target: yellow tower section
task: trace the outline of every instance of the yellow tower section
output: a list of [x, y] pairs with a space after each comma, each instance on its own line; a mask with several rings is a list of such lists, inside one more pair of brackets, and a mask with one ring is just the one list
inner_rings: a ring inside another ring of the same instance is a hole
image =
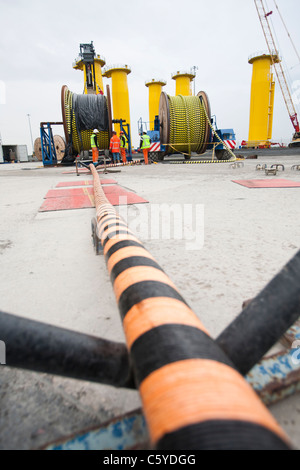
[[[113, 113], [113, 119], [119, 119], [126, 120], [126, 124], [130, 124], [130, 114], [129, 95], [127, 79], [127, 75], [132, 72], [128, 65], [120, 65], [114, 66], [106, 67], [103, 74], [104, 77], [112, 79], [112, 91]], [[118, 134], [120, 130], [120, 124], [114, 124], [114, 129]]]
[[173, 78], [176, 82], [175, 96], [181, 95], [184, 96], [192, 96], [193, 92], [192, 94], [191, 84], [194, 78], [195, 78], [195, 74], [194, 74], [190, 72], [180, 71], [175, 72], [177, 73], [172, 74], [172, 80]]
[[153, 79], [151, 80], [146, 82], [145, 84], [149, 89], [149, 112], [150, 130], [154, 130], [154, 124], [155, 116], [160, 114], [159, 113], [159, 103], [162, 90], [162, 87], [166, 85], [166, 81], [162, 80], [159, 80]]
[[[104, 92], [103, 83], [102, 72], [102, 68], [106, 63], [105, 59], [98, 54], [94, 57], [94, 62], [91, 66], [92, 77], [95, 77], [95, 81], [96, 89], [92, 91], [93, 93], [97, 94], [101, 91]], [[73, 68], [76, 70], [80, 70], [84, 72], [84, 95], [92, 92], [87, 88], [87, 73], [86, 66], [83, 61], [82, 57], [78, 57], [73, 64]]]
[[272, 63], [278, 63], [280, 59], [278, 55], [260, 54], [249, 58], [248, 62], [253, 65], [252, 74], [250, 108], [248, 147], [254, 147], [260, 145], [264, 145], [269, 146], [272, 136], [274, 99], [275, 89], [275, 83], [273, 80]]

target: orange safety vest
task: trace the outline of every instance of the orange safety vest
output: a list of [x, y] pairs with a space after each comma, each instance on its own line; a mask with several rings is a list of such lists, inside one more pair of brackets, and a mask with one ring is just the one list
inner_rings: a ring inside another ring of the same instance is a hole
[[112, 152], [113, 153], [119, 153], [120, 151], [120, 138], [116, 135], [115, 135], [111, 138], [110, 143], [110, 149]]

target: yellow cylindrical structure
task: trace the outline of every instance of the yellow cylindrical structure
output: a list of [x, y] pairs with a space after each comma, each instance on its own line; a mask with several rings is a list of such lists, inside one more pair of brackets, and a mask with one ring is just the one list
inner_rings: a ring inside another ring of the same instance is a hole
[[105, 61], [98, 55], [97, 54], [94, 60], [95, 76], [95, 78], [97, 89], [96, 91], [98, 92], [101, 90], [104, 93], [103, 81], [102, 76], [102, 71], [101, 66], [102, 68], [105, 64]]
[[[127, 80], [127, 76], [131, 71], [127, 64], [126, 65], [114, 66], [106, 67], [103, 74], [104, 77], [112, 79], [112, 92], [113, 114], [113, 119], [119, 120], [121, 119], [126, 121], [125, 125], [126, 124], [130, 124], [130, 116], [129, 93]], [[118, 134], [120, 131], [120, 124], [114, 124], [114, 129]]]
[[271, 69], [272, 63], [276, 63], [280, 61], [278, 55], [260, 54], [249, 58], [248, 62], [253, 65], [251, 87], [250, 110], [249, 126], [248, 145], [250, 147], [255, 147], [261, 145], [268, 145], [272, 137], [273, 113], [275, 86]]
[[159, 113], [159, 103], [162, 90], [162, 87], [166, 85], [166, 81], [162, 80], [159, 80], [153, 79], [148, 81], [144, 84], [149, 88], [149, 114], [150, 130], [154, 130], [154, 124], [155, 116], [160, 114]]
[[191, 83], [195, 77], [195, 74], [191, 73], [192, 72], [177, 71], [176, 73], [172, 74], [172, 79], [176, 80], [176, 85], [175, 96], [181, 95], [184, 96], [192, 96]]
[[[92, 74], [95, 80], [95, 87], [97, 88], [92, 91], [93, 93], [97, 94], [101, 91], [104, 92], [102, 75], [102, 71], [101, 67], [103, 67], [106, 63], [104, 58], [97, 54], [94, 59], [94, 63], [91, 67]], [[91, 91], [87, 89], [87, 80], [86, 67], [84, 63], [82, 58], [79, 57], [74, 63], [72, 67], [76, 70], [80, 70], [84, 72], [84, 94], [90, 93]]]

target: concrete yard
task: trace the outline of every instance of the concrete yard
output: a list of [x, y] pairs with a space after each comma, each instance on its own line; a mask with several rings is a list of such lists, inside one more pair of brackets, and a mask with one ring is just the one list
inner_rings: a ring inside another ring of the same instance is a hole
[[[300, 187], [248, 189], [232, 180], [267, 179], [284, 179], [300, 183], [300, 171], [291, 171], [291, 165], [300, 164], [300, 150], [291, 152], [286, 149], [277, 153], [259, 152], [257, 159], [245, 159], [241, 167], [232, 167], [231, 163], [213, 164], [174, 164], [166, 162], [157, 164], [124, 166], [119, 168], [119, 172], [103, 174], [100, 178], [114, 178], [120, 186], [146, 199], [150, 203], [120, 206], [120, 213], [174, 283], [181, 294], [214, 338], [241, 312], [243, 301], [254, 297], [298, 251], [300, 246]], [[61, 182], [92, 179], [91, 174], [76, 176], [75, 167], [43, 167], [42, 162], [0, 165], [0, 205], [1, 215], [0, 238], [0, 309], [16, 315], [118, 342], [124, 342], [124, 335], [113, 291], [103, 256], [95, 256], [91, 236], [91, 220], [95, 214], [94, 208], [38, 212], [47, 192]], [[11, 368], [0, 364], [0, 449], [37, 449], [54, 440], [100, 424], [141, 406], [139, 392]], [[295, 447], [300, 450], [300, 402], [297, 394], [269, 407], [272, 413], [290, 437]], [[264, 171], [256, 170], [256, 165], [279, 163], [284, 165], [284, 171], [278, 171], [276, 176], [265, 175]], [[161, 220], [156, 218], [157, 210], [162, 212]], [[169, 225], [169, 212], [172, 216]]]

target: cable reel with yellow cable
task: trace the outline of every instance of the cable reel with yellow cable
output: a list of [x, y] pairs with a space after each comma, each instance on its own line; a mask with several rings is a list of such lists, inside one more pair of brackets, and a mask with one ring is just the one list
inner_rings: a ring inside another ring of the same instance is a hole
[[165, 148], [164, 156], [177, 153], [184, 155], [185, 160], [189, 160], [193, 152], [200, 155], [206, 152], [212, 141], [213, 133], [219, 142], [223, 144], [228, 151], [226, 160], [231, 161], [236, 158], [233, 153], [219, 137], [216, 133], [211, 123], [211, 113], [209, 100], [207, 95], [204, 91], [200, 91], [196, 96], [186, 96], [180, 95], [173, 97], [164, 92], [161, 93], [159, 105], [160, 137], [160, 142]]

